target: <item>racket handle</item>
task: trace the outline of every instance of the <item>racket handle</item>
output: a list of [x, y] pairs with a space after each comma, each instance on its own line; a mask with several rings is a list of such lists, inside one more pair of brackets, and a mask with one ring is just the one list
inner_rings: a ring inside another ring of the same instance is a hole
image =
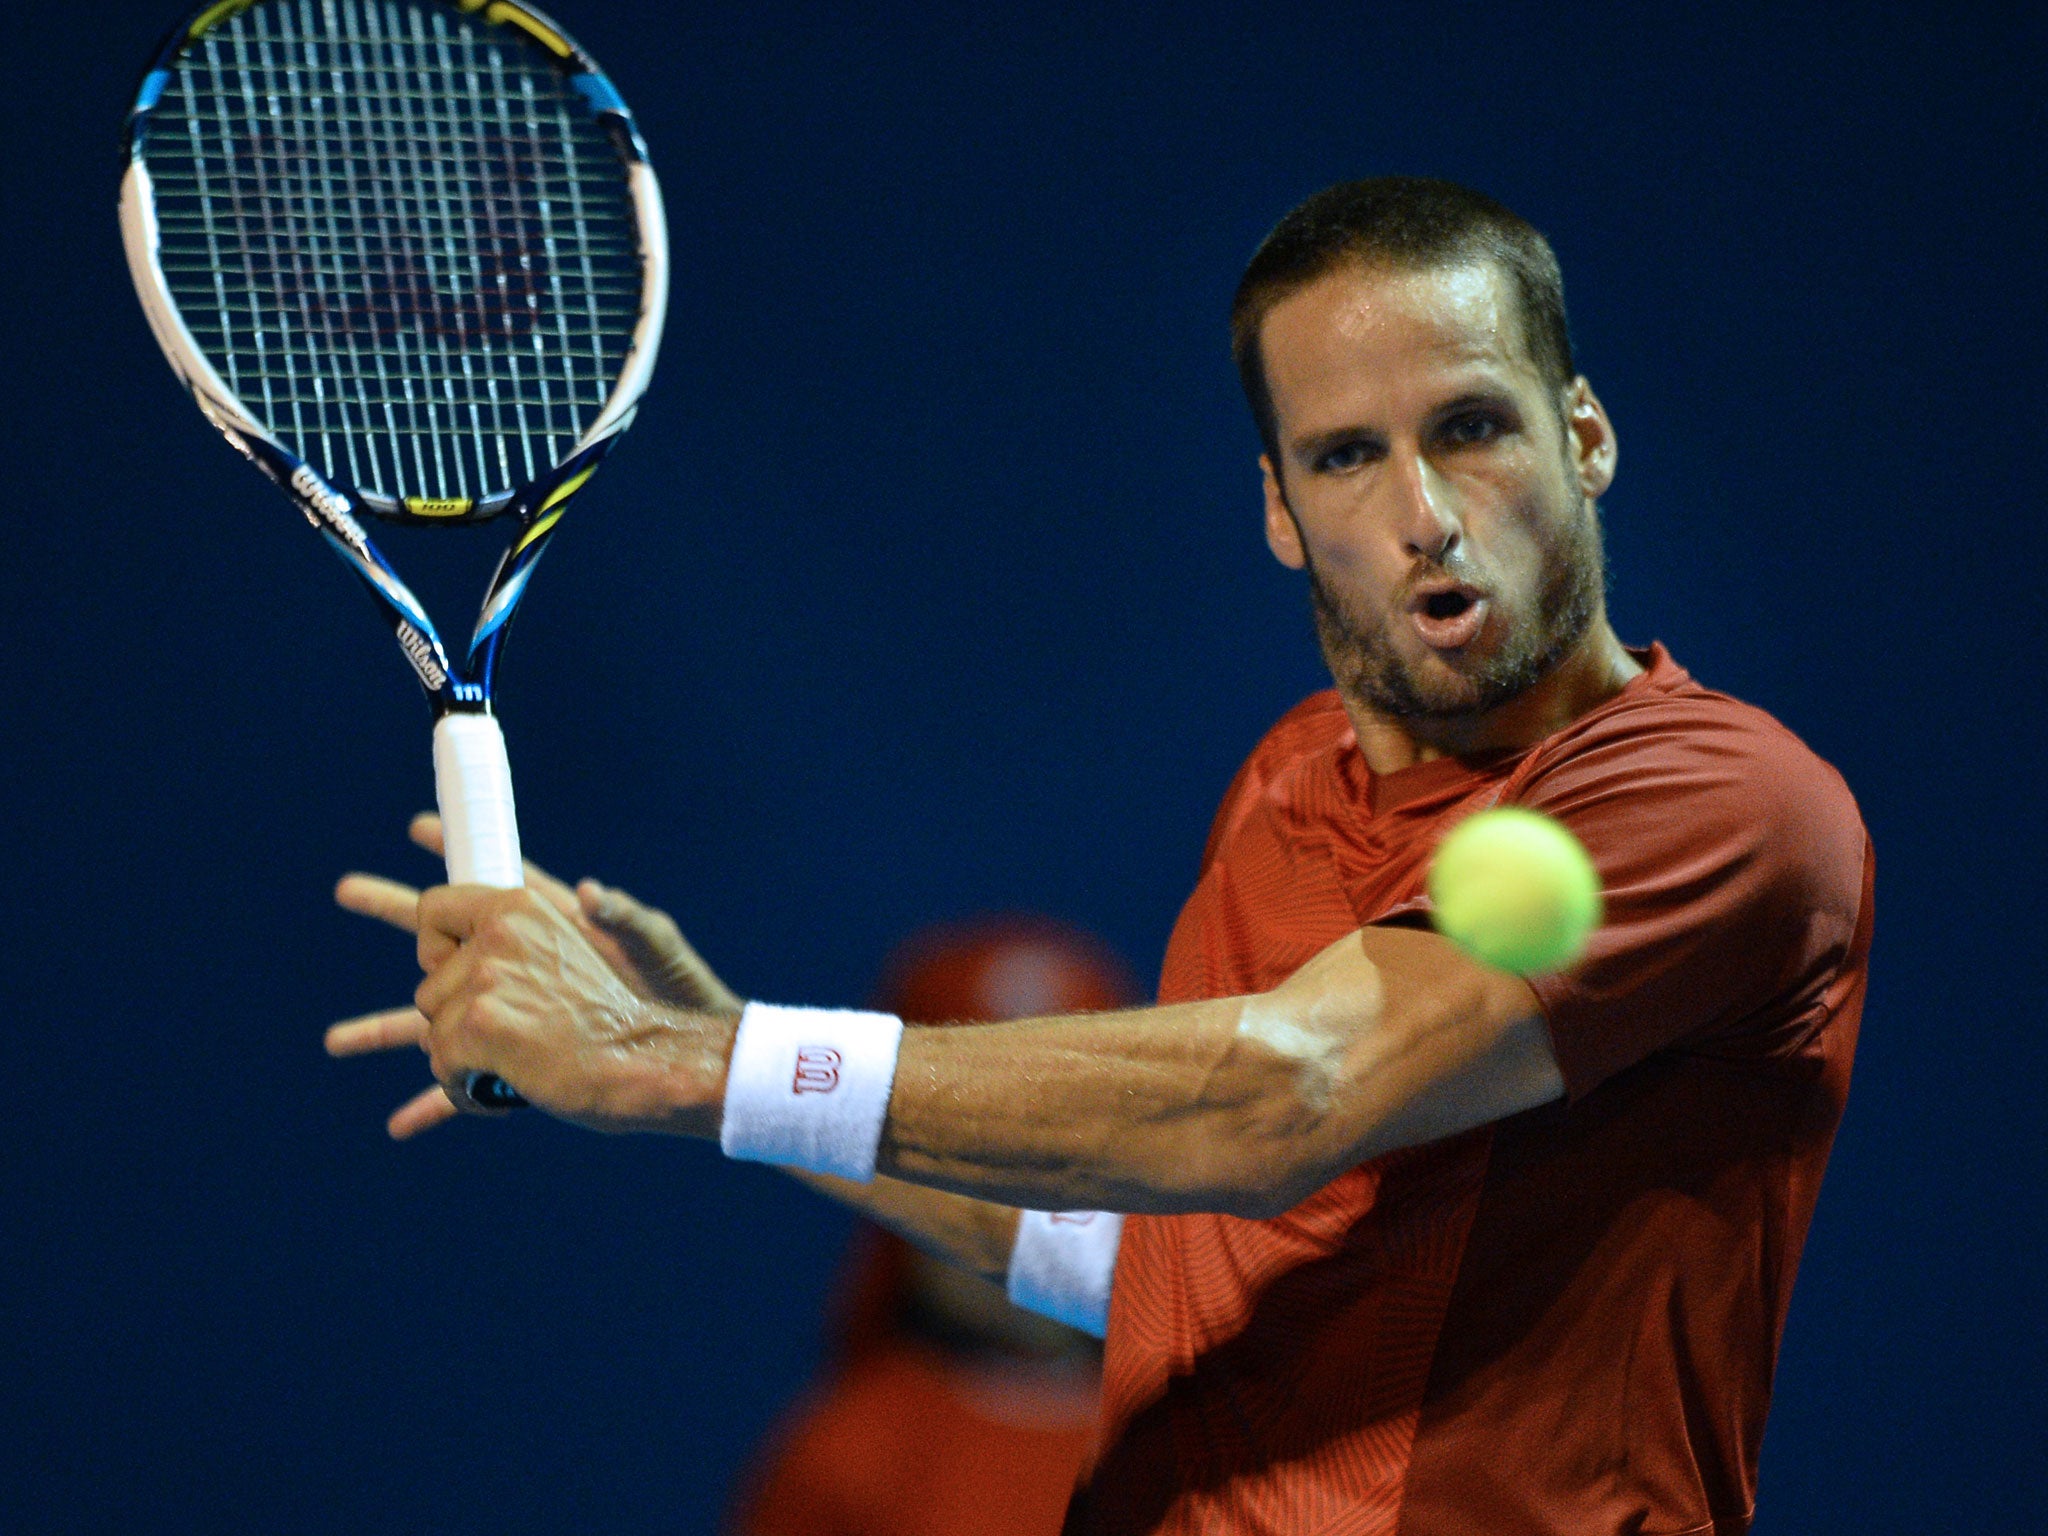
[[[445, 857], [449, 881], [510, 888], [523, 886], [523, 869], [508, 760], [501, 728], [495, 717], [487, 714], [447, 714], [435, 724], [433, 740], [437, 798], [443, 825]], [[487, 1110], [524, 1107], [527, 1101], [501, 1079], [488, 1073], [469, 1073], [463, 1089], [474, 1104]]]
[[516, 888], [525, 884], [507, 753], [497, 718], [486, 714], [446, 714], [435, 724], [433, 739], [437, 797], [443, 826], [446, 865], [450, 883]]

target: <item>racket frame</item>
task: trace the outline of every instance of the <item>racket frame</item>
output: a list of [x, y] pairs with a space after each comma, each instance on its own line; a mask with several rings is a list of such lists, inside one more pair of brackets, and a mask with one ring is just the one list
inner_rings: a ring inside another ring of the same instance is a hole
[[[287, 448], [222, 379], [182, 318], [162, 268], [160, 233], [145, 146], [150, 122], [182, 56], [213, 28], [266, 0], [217, 0], [195, 8], [163, 37], [137, 91], [126, 125], [127, 160], [120, 187], [119, 218], [128, 266], [152, 332], [178, 379], [222, 436], [288, 496], [377, 604], [425, 694], [434, 719], [434, 757], [450, 881], [514, 888], [525, 883], [503, 735], [493, 710], [497, 664], [511, 617], [570, 503], [631, 423], [652, 373], [666, 314], [669, 262], [662, 194], [631, 111], [595, 61], [544, 13], [513, 0], [431, 0], [486, 24], [508, 27], [544, 53], [607, 134], [621, 160], [636, 221], [642, 280], [639, 313], [618, 375], [603, 406], [562, 461], [524, 485], [471, 501], [429, 503], [368, 494], [317, 468]], [[512, 517], [517, 526], [494, 571], [461, 660], [454, 659], [427, 611], [368, 535], [364, 513], [387, 522], [444, 524]], [[515, 1108], [525, 1101], [498, 1078], [471, 1073], [465, 1089], [478, 1107]]]
[[[510, 0], [425, 0], [514, 29], [547, 54], [610, 137], [623, 163], [636, 219], [642, 275], [640, 312], [623, 365], [605, 404], [564, 460], [526, 485], [448, 510], [421, 512], [389, 497], [370, 497], [291, 453], [230, 389], [200, 348], [179, 312], [162, 269], [153, 186], [144, 148], [149, 122], [179, 58], [211, 29], [263, 0], [219, 0], [194, 9], [160, 44], [135, 98], [127, 123], [128, 158], [119, 193], [120, 224], [130, 272], [153, 333], [173, 370], [208, 420], [298, 506], [308, 522], [358, 578], [383, 613], [437, 720], [449, 714], [491, 713], [497, 660], [509, 620], [571, 500], [631, 423], [651, 375], [666, 315], [669, 263], [662, 195], [631, 112], [594, 60], [543, 13]], [[494, 570], [466, 651], [457, 664], [423, 606], [370, 538], [358, 513], [413, 524], [470, 522], [510, 515], [519, 528]]]

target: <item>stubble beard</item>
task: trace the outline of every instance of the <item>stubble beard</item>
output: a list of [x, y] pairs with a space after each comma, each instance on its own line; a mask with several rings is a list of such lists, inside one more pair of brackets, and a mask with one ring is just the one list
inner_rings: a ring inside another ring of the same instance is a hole
[[[1550, 674], [1581, 642], [1603, 605], [1604, 559], [1596, 509], [1582, 494], [1569, 537], [1547, 548], [1535, 616], [1504, 647], [1473, 670], [1425, 679], [1396, 651], [1389, 628], [1403, 617], [1398, 611], [1369, 616], [1346, 612], [1341, 600], [1325, 586], [1311, 558], [1308, 563], [1312, 610], [1321, 650], [1341, 694], [1386, 717], [1425, 720], [1452, 720], [1486, 713], [1523, 693]], [[1420, 574], [1462, 581], [1469, 574], [1457, 558]]]

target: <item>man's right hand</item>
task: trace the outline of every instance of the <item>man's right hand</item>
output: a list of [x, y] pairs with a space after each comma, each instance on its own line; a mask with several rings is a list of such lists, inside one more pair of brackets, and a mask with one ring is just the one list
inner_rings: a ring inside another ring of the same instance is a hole
[[[649, 1000], [692, 1010], [737, 1013], [744, 1003], [709, 969], [667, 914], [641, 903], [627, 893], [586, 878], [573, 888], [531, 863], [525, 865], [526, 885], [568, 917], [631, 990]], [[424, 1044], [427, 1023], [415, 1008], [385, 1009], [335, 1024], [326, 1032], [325, 1045], [330, 1055], [345, 1056]], [[334, 896], [341, 907], [417, 935], [419, 890], [374, 874], [350, 873], [338, 883]], [[453, 1117], [458, 1111], [439, 1086], [422, 1091], [392, 1114], [386, 1126], [393, 1139], [405, 1139]], [[444, 851], [440, 818], [422, 813], [409, 826], [411, 841], [438, 855]]]

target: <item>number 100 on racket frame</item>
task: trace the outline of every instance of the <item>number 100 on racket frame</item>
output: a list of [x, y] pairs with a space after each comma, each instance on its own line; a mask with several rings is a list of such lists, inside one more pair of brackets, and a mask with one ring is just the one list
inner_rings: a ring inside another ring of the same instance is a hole
[[[661, 195], [631, 112], [598, 65], [545, 14], [509, 0], [222, 0], [188, 14], [157, 48], [130, 112], [119, 218], [132, 277], [157, 342], [205, 417], [291, 499], [382, 610], [433, 711], [433, 755], [450, 881], [514, 887], [524, 880], [510, 774], [492, 693], [508, 623], [568, 506], [630, 423], [654, 365], [665, 312], [668, 261]], [[459, 525], [504, 519], [512, 529], [465, 650], [455, 653], [366, 531], [370, 522]], [[483, 1108], [523, 1103], [502, 1080], [477, 1075], [467, 1092]]]

